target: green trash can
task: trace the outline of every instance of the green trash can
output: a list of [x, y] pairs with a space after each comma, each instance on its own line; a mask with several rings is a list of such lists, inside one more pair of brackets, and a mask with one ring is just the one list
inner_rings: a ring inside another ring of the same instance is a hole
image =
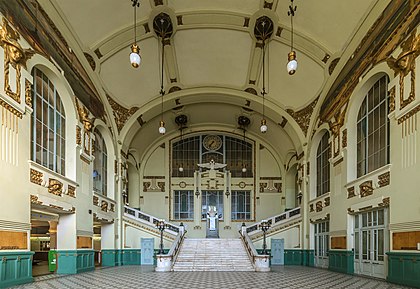
[[50, 250], [48, 253], [48, 263], [49, 271], [52, 272], [56, 271], [57, 265], [57, 252], [53, 250]]

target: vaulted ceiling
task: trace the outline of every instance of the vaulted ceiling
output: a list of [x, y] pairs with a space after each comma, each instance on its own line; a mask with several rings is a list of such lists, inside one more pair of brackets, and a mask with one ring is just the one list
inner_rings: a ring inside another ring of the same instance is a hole
[[274, 23], [274, 32], [269, 44], [267, 53], [268, 85], [266, 100], [266, 114], [269, 119], [269, 130], [264, 137], [274, 145], [281, 145], [281, 138], [287, 138], [285, 151], [292, 150], [300, 151], [306, 139], [309, 122], [314, 123], [314, 116], [301, 125], [298, 120], [300, 110], [310, 107], [309, 116], [322, 99], [355, 48], [390, 0], [358, 0], [348, 1], [326, 0], [294, 0], [297, 10], [294, 19], [295, 44], [299, 66], [295, 75], [291, 76], [286, 72], [287, 54], [290, 50], [290, 18], [287, 13], [290, 0], [141, 0], [137, 13], [137, 39], [141, 50], [142, 62], [138, 70], [131, 67], [128, 57], [133, 39], [133, 8], [130, 0], [38, 0], [40, 4], [60, 31], [85, 68], [97, 90], [108, 114], [110, 122], [114, 121], [113, 111], [119, 108], [121, 116], [116, 116], [116, 123], [112, 124], [116, 133], [120, 133], [120, 139], [131, 147], [131, 139], [154, 140], [159, 137], [157, 130], [160, 113], [159, 42], [153, 30], [153, 18], [163, 11], [170, 16], [174, 29], [165, 57], [165, 86], [164, 109], [169, 131], [177, 129], [173, 118], [180, 111], [189, 116], [189, 123], [191, 127], [209, 124], [224, 126], [233, 130], [237, 127], [236, 118], [245, 113], [251, 118], [253, 133], [258, 133], [262, 110], [261, 84], [262, 57], [254, 33], [255, 20], [262, 15], [268, 16]]

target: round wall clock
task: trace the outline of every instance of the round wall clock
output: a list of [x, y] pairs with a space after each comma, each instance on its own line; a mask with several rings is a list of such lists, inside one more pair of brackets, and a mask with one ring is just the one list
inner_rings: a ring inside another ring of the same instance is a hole
[[220, 149], [222, 145], [222, 140], [220, 136], [216, 135], [207, 135], [203, 140], [203, 144], [204, 148], [210, 151], [216, 151]]

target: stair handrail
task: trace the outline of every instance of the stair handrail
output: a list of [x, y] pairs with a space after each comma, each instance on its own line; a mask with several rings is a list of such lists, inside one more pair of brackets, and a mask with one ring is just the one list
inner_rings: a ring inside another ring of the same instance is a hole
[[[289, 221], [296, 218], [300, 217], [301, 211], [301, 207], [297, 207], [293, 209], [272, 217], [266, 219], [268, 223], [269, 223], [271, 227], [276, 226]], [[260, 223], [259, 221], [258, 223], [252, 224], [245, 227], [246, 231], [246, 233], [252, 235], [256, 233], [261, 231], [258, 226]]]
[[[127, 217], [133, 218], [138, 221], [149, 225], [155, 227], [157, 222], [161, 219], [158, 218], [143, 212], [137, 209], [135, 209], [126, 205], [124, 207], [124, 212]], [[171, 233], [173, 235], [178, 235], [180, 231], [180, 226], [167, 222], [165, 222], [167, 225], [167, 229], [166, 227], [165, 232]]]
[[259, 254], [255, 248], [253, 243], [244, 226], [239, 232], [239, 234], [246, 248], [247, 252], [251, 259], [254, 267], [256, 271], [261, 272], [265, 272], [270, 271], [269, 260], [271, 258], [270, 255], [266, 254]]
[[158, 272], [166, 272], [171, 271], [177, 257], [186, 233], [186, 231], [183, 226], [180, 226], [180, 230], [175, 240], [172, 244], [170, 249], [167, 254], [160, 254], [156, 255], [157, 267], [156, 265], [155, 271]]

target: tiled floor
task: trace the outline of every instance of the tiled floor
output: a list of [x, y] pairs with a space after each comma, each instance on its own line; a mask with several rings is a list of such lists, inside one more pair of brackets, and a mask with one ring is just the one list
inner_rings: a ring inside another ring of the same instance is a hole
[[319, 288], [323, 289], [332, 288], [373, 288], [384, 289], [409, 288], [391, 284], [383, 281], [347, 275], [320, 269], [295, 266], [278, 267], [274, 268], [272, 272], [265, 273], [245, 272], [181, 272], [159, 273], [153, 272], [153, 268], [136, 266], [125, 266], [108, 268], [91, 272], [39, 281], [29, 284], [18, 286], [13, 288], [37, 289], [58, 288], [62, 289], [71, 288], [93, 288], [97, 289], [114, 288], [141, 288], [149, 289], [156, 288], [160, 289], [165, 288], [193, 289], [210, 288], [298, 288]]

